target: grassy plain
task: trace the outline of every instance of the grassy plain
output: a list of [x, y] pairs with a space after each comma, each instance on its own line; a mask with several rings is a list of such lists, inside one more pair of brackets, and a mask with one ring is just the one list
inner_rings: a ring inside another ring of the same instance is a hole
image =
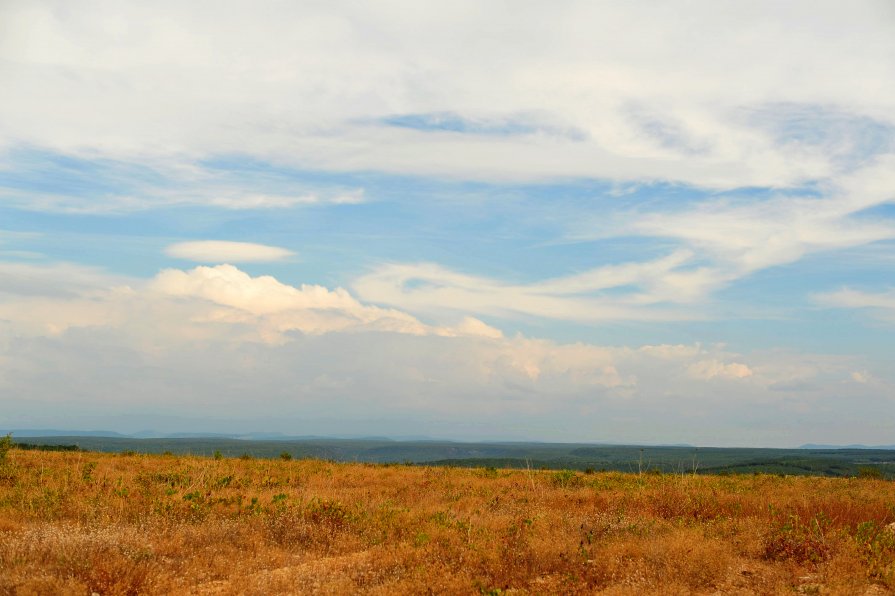
[[639, 474], [333, 463], [328, 461], [29, 451], [11, 449], [0, 464], [0, 594], [71, 594], [389, 593], [731, 593], [884, 594], [895, 590], [895, 532], [886, 526], [895, 522], [895, 484], [888, 480], [745, 475]]

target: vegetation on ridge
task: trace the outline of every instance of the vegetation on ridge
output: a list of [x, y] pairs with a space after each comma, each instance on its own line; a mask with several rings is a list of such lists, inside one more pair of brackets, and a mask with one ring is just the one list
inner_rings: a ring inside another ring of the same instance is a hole
[[769, 475], [698, 476], [691, 473], [676, 474], [521, 470], [332, 463], [318, 460], [209, 457], [11, 450], [0, 464], [0, 593], [279, 593], [323, 591], [341, 593], [589, 593], [602, 590], [618, 593], [802, 592], [851, 594], [895, 589], [895, 493], [891, 482], [879, 479], [781, 477]]

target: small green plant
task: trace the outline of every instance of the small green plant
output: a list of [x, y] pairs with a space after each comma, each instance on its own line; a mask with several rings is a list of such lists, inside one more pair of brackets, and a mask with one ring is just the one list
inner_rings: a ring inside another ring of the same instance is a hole
[[828, 517], [822, 513], [818, 514], [806, 523], [798, 516], [792, 513], [785, 517], [779, 514], [777, 524], [765, 538], [765, 558], [769, 560], [793, 560], [800, 563], [819, 563], [829, 558], [831, 547], [827, 540], [826, 535], [831, 523]]
[[895, 585], [895, 531], [885, 525], [872, 521], [868, 521], [858, 524], [855, 533], [855, 538], [867, 564], [869, 577], [890, 586]]
[[858, 468], [858, 477], [864, 479], [882, 479], [883, 475], [880, 469], [876, 467], [870, 466], [862, 466]]
[[566, 469], [554, 472], [551, 479], [554, 486], [561, 488], [568, 488], [578, 486], [581, 484], [581, 479], [575, 471]]
[[354, 519], [352, 513], [340, 502], [315, 497], [307, 503], [304, 513], [306, 519], [312, 523], [322, 525], [331, 528], [343, 528], [349, 525]]
[[216, 460], [220, 460], [223, 459], [223, 454], [219, 451], [221, 450], [215, 450], [213, 454], [213, 458]]
[[430, 542], [430, 537], [427, 533], [423, 532], [419, 532], [415, 536], [413, 541], [415, 547], [421, 547], [425, 545]]
[[260, 502], [259, 498], [256, 496], [252, 496], [250, 503], [246, 507], [246, 509], [250, 514], [255, 515], [260, 515], [263, 513], [264, 509]]
[[12, 448], [12, 434], [8, 434], [1, 438], [0, 439], [0, 464], [6, 461], [8, 453]]
[[284, 451], [279, 456], [281, 460], [286, 461], [290, 461], [294, 458], [293, 457], [290, 452]]
[[482, 477], [489, 478], [495, 478], [499, 477], [499, 473], [496, 467], [488, 466], [478, 471], [478, 475]]
[[93, 483], [93, 473], [97, 466], [97, 462], [90, 461], [84, 464], [81, 470], [81, 475], [83, 483]]

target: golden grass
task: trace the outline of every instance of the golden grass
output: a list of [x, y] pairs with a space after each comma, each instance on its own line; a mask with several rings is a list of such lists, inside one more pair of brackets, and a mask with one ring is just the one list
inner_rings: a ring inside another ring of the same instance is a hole
[[14, 594], [152, 594], [393, 593], [739, 593], [883, 594], [895, 590], [895, 533], [885, 526], [895, 521], [895, 485], [880, 480], [745, 476], [646, 475], [383, 466], [323, 462], [12, 451], [0, 468], [0, 592]]

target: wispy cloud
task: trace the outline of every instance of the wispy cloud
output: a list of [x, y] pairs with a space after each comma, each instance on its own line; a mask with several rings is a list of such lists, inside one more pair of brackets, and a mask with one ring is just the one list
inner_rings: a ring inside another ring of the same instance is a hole
[[[870, 1], [844, 6], [797, 2], [768, 23], [769, 4], [719, 10], [710, 2], [695, 3], [685, 14], [649, 3], [568, 2], [563, 8], [533, 7], [508, 19], [505, 6], [468, 3], [419, 11], [409, 2], [371, 8], [336, 2], [319, 9], [298, 5], [267, 11], [237, 9], [213, 15], [192, 4], [166, 3], [152, 13], [138, 3], [122, 3], [98, 19], [89, 5], [76, 15], [58, 11], [49, 3], [4, 3], [1, 14], [5, 91], [0, 101], [1, 112], [18, 115], [0, 124], [5, 146], [33, 146], [65, 154], [102, 156], [137, 163], [150, 159], [183, 163], [222, 154], [239, 154], [316, 170], [393, 172], [494, 180], [581, 177], [628, 181], [665, 179], [704, 187], [789, 186], [829, 176], [875, 152], [892, 152], [887, 136], [893, 124], [895, 90], [889, 59], [895, 44], [884, 5]], [[114, 22], [128, 27], [126, 44]], [[65, 97], [66, 110], [55, 109], [57, 97]]]
[[165, 249], [166, 254], [175, 258], [208, 263], [268, 262], [282, 260], [294, 256], [294, 252], [283, 248], [254, 243], [210, 240], [174, 243]]
[[895, 156], [881, 156], [866, 166], [810, 192], [776, 192], [767, 197], [725, 195], [708, 197], [682, 207], [645, 210], [636, 204], [599, 217], [586, 218], [570, 225], [570, 238], [580, 240], [632, 236], [673, 240], [689, 253], [691, 262], [703, 264], [682, 274], [680, 278], [686, 285], [669, 287], [668, 299], [687, 297], [688, 287], [693, 297], [705, 297], [708, 293], [764, 269], [796, 262], [811, 254], [845, 249], [895, 239], [895, 218], [864, 216], [868, 210], [895, 202]]
[[882, 319], [895, 323], [895, 289], [890, 289], [886, 291], [874, 292], [862, 291], [848, 288], [844, 288], [837, 291], [817, 294], [814, 298], [817, 303], [823, 306], [848, 309], [864, 309], [873, 313]]
[[365, 202], [365, 189], [342, 184], [314, 182], [300, 172], [267, 164], [263, 167], [254, 166], [249, 159], [196, 160], [182, 157], [142, 159], [135, 163], [93, 155], [73, 156], [44, 151], [18, 149], [0, 155], [0, 163], [7, 167], [0, 169], [0, 206], [9, 205], [18, 209], [76, 214], [120, 214], [175, 207], [210, 207], [231, 210], [283, 210], [297, 207], [355, 205]]
[[712, 281], [701, 268], [688, 268], [692, 253], [680, 251], [660, 259], [641, 263], [630, 263], [600, 267], [578, 274], [527, 284], [509, 284], [498, 280], [458, 273], [433, 264], [395, 264], [383, 265], [355, 280], [352, 286], [364, 300], [391, 305], [415, 312], [431, 313], [449, 311], [469, 312], [505, 317], [528, 316], [587, 322], [615, 320], [677, 320], [705, 317], [674, 306], [700, 299]]
[[813, 192], [772, 193], [767, 197], [710, 196], [681, 207], [645, 210], [635, 201], [632, 207], [622, 206], [570, 223], [570, 239], [580, 241], [618, 237], [635, 237], [671, 241], [678, 247], [660, 259], [603, 266], [573, 275], [527, 284], [513, 284], [452, 271], [434, 264], [391, 264], [380, 266], [355, 281], [353, 287], [364, 299], [420, 312], [456, 309], [501, 316], [524, 315], [579, 321], [636, 320], [678, 320], [711, 316], [706, 306], [713, 293], [755, 273], [778, 266], [794, 263], [812, 254], [853, 248], [895, 238], [895, 219], [864, 216], [866, 211], [895, 201], [895, 157], [886, 156]]

